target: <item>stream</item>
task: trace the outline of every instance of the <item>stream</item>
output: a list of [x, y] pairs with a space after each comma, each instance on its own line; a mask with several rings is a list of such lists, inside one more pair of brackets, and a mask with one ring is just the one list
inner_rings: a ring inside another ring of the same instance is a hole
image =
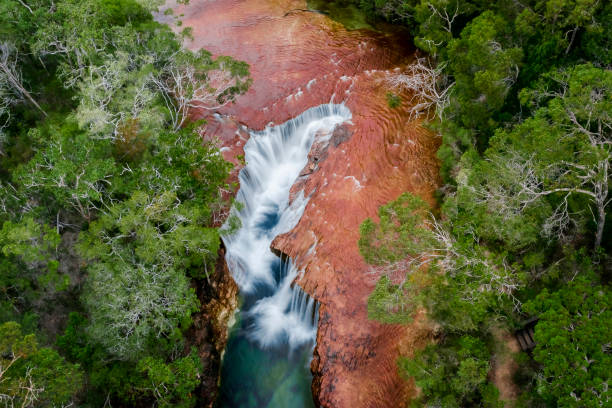
[[240, 289], [241, 305], [230, 333], [221, 372], [221, 386], [218, 407], [260, 408], [314, 407], [310, 386], [312, 380], [309, 367], [316, 336], [317, 304], [293, 282], [299, 272], [289, 258], [280, 258], [270, 250], [270, 244], [277, 235], [290, 231], [299, 221], [309, 198], [298, 192], [290, 204], [289, 199], [291, 187], [308, 161], [307, 156], [315, 140], [319, 143], [328, 141], [336, 125], [350, 120], [352, 115], [348, 108], [342, 104], [325, 104], [308, 109], [300, 115], [278, 126], [268, 127], [259, 132], [250, 132], [250, 137], [244, 148], [246, 164], [239, 174], [240, 188], [226, 228], [238, 218], [240, 227], [231, 229], [223, 238], [227, 250], [226, 259], [231, 272]]

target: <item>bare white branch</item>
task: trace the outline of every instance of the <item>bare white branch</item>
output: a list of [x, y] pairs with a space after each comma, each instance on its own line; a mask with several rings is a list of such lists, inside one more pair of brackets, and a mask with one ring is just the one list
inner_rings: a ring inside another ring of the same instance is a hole
[[18, 57], [17, 50], [10, 44], [6, 42], [2, 42], [0, 45], [0, 87], [4, 86], [14, 94], [24, 97], [38, 109], [45, 116], [47, 116], [46, 112], [44, 111], [32, 96], [28, 90], [24, 87], [21, 74], [18, 68]]
[[411, 91], [411, 96], [409, 102], [412, 105], [410, 109], [410, 116], [412, 120], [423, 116], [429, 117], [435, 114], [441, 121], [445, 110], [450, 102], [450, 96], [454, 83], [447, 84], [447, 79], [443, 74], [444, 64], [439, 64], [433, 69], [426, 59], [420, 58], [415, 63], [408, 66], [404, 72], [398, 74], [394, 73], [389, 75], [385, 80], [390, 87], [394, 89]]

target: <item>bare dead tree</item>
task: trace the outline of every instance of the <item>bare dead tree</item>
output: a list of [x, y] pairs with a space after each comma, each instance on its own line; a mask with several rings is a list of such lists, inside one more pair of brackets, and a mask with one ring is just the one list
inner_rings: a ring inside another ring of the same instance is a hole
[[29, 6], [22, 0], [18, 0], [19, 3], [28, 10], [30, 14], [33, 14], [33, 11], [30, 6]]
[[430, 117], [434, 115], [441, 121], [445, 110], [450, 102], [450, 96], [454, 83], [449, 84], [445, 74], [443, 76], [444, 64], [439, 64], [434, 69], [425, 58], [420, 58], [415, 63], [408, 66], [404, 72], [397, 74], [391, 74], [385, 80], [393, 89], [406, 90], [411, 92], [411, 97], [409, 101], [413, 106], [410, 109], [410, 116], [412, 120], [423, 116]]
[[215, 68], [203, 71], [194, 64], [180, 63], [178, 57], [182, 51], [179, 51], [163, 69], [161, 75], [151, 78], [161, 92], [167, 109], [170, 114], [173, 130], [179, 130], [188, 118], [189, 113], [193, 109], [217, 110], [231, 102], [232, 98], [224, 98], [237, 84], [239, 79], [232, 75], [230, 71], [224, 68], [223, 64]]
[[[439, 18], [445, 31], [452, 34], [452, 26], [456, 18], [462, 13], [460, 10], [460, 2], [461, 1], [457, 0], [455, 4], [455, 8], [451, 16], [445, 7], [440, 7], [432, 2], [427, 2], [427, 7], [431, 12], [430, 19], [435, 16]], [[444, 1], [445, 5], [448, 3]]]
[[9, 90], [25, 98], [41, 112], [45, 117], [48, 114], [43, 110], [23, 84], [21, 74], [18, 68], [18, 57], [17, 50], [10, 44], [6, 42], [2, 42], [0, 45], [0, 85], [4, 83], [7, 85]]
[[[44, 391], [44, 388], [38, 386], [34, 383], [31, 372], [32, 368], [27, 368], [24, 378], [12, 378], [12, 382], [10, 390], [10, 394], [0, 393], [0, 403], [3, 403], [5, 407], [16, 407], [25, 408], [34, 407], [40, 393]], [[26, 356], [21, 353], [16, 353], [12, 350], [0, 359], [0, 384], [8, 379], [6, 376], [7, 371], [19, 360]]]

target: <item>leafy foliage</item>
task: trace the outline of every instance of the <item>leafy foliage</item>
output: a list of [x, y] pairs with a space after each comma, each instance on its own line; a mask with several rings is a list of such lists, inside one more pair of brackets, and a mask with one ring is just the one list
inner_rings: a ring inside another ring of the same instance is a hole
[[83, 384], [83, 374], [79, 366], [66, 362], [55, 350], [48, 348], [39, 348], [35, 335], [31, 334], [27, 335], [22, 334], [20, 325], [14, 322], [7, 322], [0, 325], [0, 350], [1, 354], [0, 365], [0, 401], [7, 406], [34, 406], [49, 407], [72, 403]]
[[212, 232], [213, 243], [208, 242], [210, 235], [205, 227], [197, 229], [195, 225], [198, 221], [198, 210], [181, 205], [174, 193], [167, 193], [160, 196], [151, 196], [143, 192], [135, 192], [127, 202], [112, 207], [110, 211], [91, 224], [88, 231], [81, 235], [80, 250], [85, 259], [95, 260], [88, 269], [89, 283], [85, 290], [84, 302], [90, 313], [92, 324], [89, 335], [120, 359], [129, 359], [142, 354], [152, 337], [169, 336], [183, 322], [188, 322], [190, 314], [197, 310], [198, 302], [185, 274], [178, 271], [187, 269], [190, 256], [197, 262], [219, 246], [218, 236]]
[[110, 150], [109, 143], [95, 141], [73, 124], [68, 123], [60, 127], [52, 126], [48, 129], [32, 129], [30, 137], [40, 147], [31, 160], [14, 171], [13, 178], [15, 184], [21, 186], [26, 197], [37, 197], [39, 205], [45, 204], [47, 211], [54, 212], [61, 208], [70, 208], [86, 220], [91, 219], [92, 215], [103, 201], [110, 184], [109, 179], [113, 177], [117, 170], [114, 160], [109, 156]]
[[361, 237], [359, 241], [359, 246], [361, 254], [368, 263], [380, 265], [386, 262], [394, 262], [402, 259], [409, 255], [416, 256], [421, 248], [429, 246], [432, 242], [433, 237], [424, 221], [427, 213], [427, 204], [415, 195], [404, 194], [396, 200], [386, 205], [380, 207], [378, 215], [380, 219], [379, 225], [368, 219], [360, 226]]
[[185, 357], [175, 360], [170, 364], [166, 364], [163, 360], [152, 357], [148, 357], [142, 360], [138, 364], [138, 370], [146, 374], [146, 379], [143, 384], [154, 397], [157, 403], [161, 407], [188, 407], [193, 406], [195, 399], [191, 392], [200, 384], [199, 374], [202, 369], [200, 359], [193, 349], [190, 354]]
[[413, 289], [410, 283], [393, 284], [387, 276], [383, 276], [378, 281], [375, 288], [368, 298], [368, 317], [385, 323], [403, 323], [410, 322], [417, 306], [416, 299], [417, 293]]
[[[497, 402], [498, 392], [494, 385], [489, 382], [487, 376], [490, 368], [489, 351], [485, 343], [477, 338], [466, 335], [441, 344], [427, 346], [424, 350], [417, 351], [414, 357], [410, 359], [402, 358], [399, 364], [406, 374], [415, 378], [416, 384], [422, 391], [423, 397], [430, 404], [447, 407], [474, 406], [496, 407], [501, 405]], [[447, 381], [440, 381], [443, 377]]]
[[538, 378], [537, 392], [547, 401], [568, 407], [589, 406], [604, 406], [610, 398], [610, 391], [607, 385], [612, 359], [609, 350], [609, 328], [612, 323], [612, 293], [608, 287], [596, 284], [591, 272], [578, 277], [567, 285], [556, 291], [551, 292], [545, 289], [534, 299], [525, 305], [526, 311], [539, 317], [535, 332], [536, 347], [533, 358], [543, 366]]

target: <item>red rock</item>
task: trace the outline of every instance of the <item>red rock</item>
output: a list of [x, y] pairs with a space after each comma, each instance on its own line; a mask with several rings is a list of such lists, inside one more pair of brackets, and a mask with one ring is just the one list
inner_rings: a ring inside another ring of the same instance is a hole
[[218, 389], [218, 380], [220, 373], [222, 356], [227, 343], [229, 332], [228, 328], [234, 316], [234, 312], [238, 306], [238, 288], [232, 277], [225, 261], [225, 251], [222, 247], [219, 251], [214, 273], [209, 278], [207, 284], [196, 285], [196, 293], [202, 306], [199, 312], [192, 315], [193, 324], [185, 336], [187, 340], [184, 349], [187, 354], [192, 348], [196, 348], [203, 367], [200, 378], [200, 384], [195, 391], [201, 408], [212, 408], [217, 397]]
[[[318, 405], [329, 407], [400, 407], [414, 392], [413, 384], [399, 377], [396, 363], [397, 357], [423, 345], [429, 336], [429, 330], [420, 317], [410, 326], [384, 325], [367, 319], [367, 298], [377, 279], [358, 252], [359, 226], [366, 217], [376, 217], [378, 207], [407, 191], [417, 193], [433, 204], [433, 193], [438, 185], [438, 165], [435, 154], [440, 141], [418, 124], [409, 120], [406, 103], [395, 109], [388, 108], [385, 96], [388, 91], [382, 79], [389, 71], [411, 62], [413, 50], [405, 38], [366, 31], [350, 31], [323, 15], [305, 11], [305, 1], [240, 0], [192, 1], [189, 6], [175, 7], [175, 14], [184, 13], [183, 26], [192, 26], [194, 39], [188, 46], [194, 49], [203, 47], [218, 55], [228, 55], [249, 62], [254, 81], [250, 90], [233, 104], [221, 109], [222, 123], [210, 116], [206, 136], [219, 138], [224, 147], [224, 156], [237, 164], [248, 134], [240, 129], [241, 123], [252, 129], [261, 129], [270, 123], [280, 124], [309, 108], [330, 101], [345, 102], [353, 114], [352, 122], [337, 129], [328, 146], [314, 145], [301, 177], [292, 190], [293, 195], [302, 189], [311, 196], [302, 218], [294, 230], [275, 239], [272, 248], [290, 255], [303, 272], [297, 279], [299, 285], [321, 303], [316, 350], [311, 366], [314, 375], [313, 394]], [[209, 113], [202, 111], [193, 114], [205, 118]]]

